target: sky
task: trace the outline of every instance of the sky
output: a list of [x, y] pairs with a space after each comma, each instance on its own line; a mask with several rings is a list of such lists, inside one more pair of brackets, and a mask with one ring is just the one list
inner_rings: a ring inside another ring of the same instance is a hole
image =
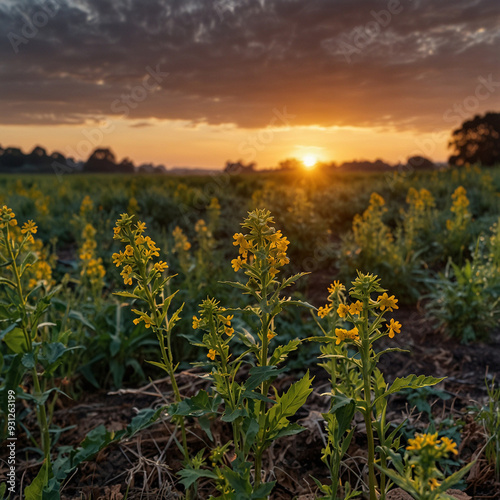
[[0, 146], [19, 146], [26, 152], [38, 144], [76, 159], [86, 159], [95, 147], [110, 147], [119, 159], [127, 156], [136, 162], [221, 169], [227, 161], [255, 162], [259, 168], [272, 167], [287, 158], [311, 155], [322, 161], [342, 161], [380, 158], [391, 163], [404, 162], [409, 156], [422, 155], [437, 161], [447, 160], [450, 135], [467, 118], [489, 111], [500, 111], [500, 0], [69, 0], [0, 0]]

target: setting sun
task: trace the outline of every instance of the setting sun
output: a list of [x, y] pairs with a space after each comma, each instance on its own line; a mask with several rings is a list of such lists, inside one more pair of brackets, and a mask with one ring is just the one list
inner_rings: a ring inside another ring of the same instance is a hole
[[303, 156], [302, 162], [305, 168], [310, 169], [315, 168], [313, 167], [317, 164], [318, 160], [316, 156], [310, 154]]

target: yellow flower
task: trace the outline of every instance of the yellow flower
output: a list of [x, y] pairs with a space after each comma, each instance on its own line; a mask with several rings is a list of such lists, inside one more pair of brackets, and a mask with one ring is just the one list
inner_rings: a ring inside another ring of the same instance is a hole
[[192, 325], [193, 329], [198, 329], [200, 324], [201, 320], [199, 319], [195, 316], [193, 316], [192, 321]]
[[217, 353], [214, 349], [210, 349], [207, 355], [207, 357], [213, 361], [214, 359], [215, 361], [215, 357]]
[[118, 253], [113, 253], [112, 257], [113, 259], [113, 263], [116, 264], [116, 267], [120, 267], [123, 262], [125, 258], [125, 256], [121, 251]]
[[234, 270], [236, 272], [240, 269], [242, 268], [243, 264], [246, 264], [246, 259], [241, 259], [241, 257], [239, 255], [237, 258], [232, 260], [231, 263]]
[[328, 305], [328, 304], [324, 306], [319, 308], [318, 311], [318, 317], [322, 318], [326, 317], [331, 310], [332, 308], [332, 306]]
[[225, 331], [224, 329], [225, 334], [229, 336], [230, 337], [232, 336], [234, 332], [234, 328], [233, 328], [229, 326], [225, 326]]
[[389, 338], [393, 338], [395, 334], [396, 333], [400, 333], [402, 325], [397, 321], [393, 321], [395, 320], [391, 318], [389, 326], [389, 334], [388, 332]]
[[429, 446], [436, 447], [438, 440], [438, 434], [437, 432], [433, 434], [425, 434], [424, 437], [423, 446]]
[[363, 308], [363, 304], [362, 302], [358, 300], [356, 303], [351, 304], [351, 305], [349, 308], [351, 315], [358, 315], [362, 312]]
[[136, 226], [137, 230], [138, 233], [141, 234], [146, 230], [146, 223], [142, 222], [139, 221]]
[[414, 450], [421, 450], [423, 446], [424, 440], [424, 435], [420, 434], [416, 434], [415, 438], [412, 438], [408, 439], [408, 445], [405, 449], [409, 451]]
[[440, 486], [440, 484], [436, 478], [432, 478], [430, 479], [429, 480], [429, 484], [431, 491], [435, 490], [436, 488]]
[[131, 276], [133, 272], [132, 268], [130, 265], [126, 265], [123, 269], [120, 274], [124, 280], [124, 284], [128, 285], [132, 285], [132, 278]]
[[162, 261], [160, 261], [154, 264], [154, 269], [159, 272], [161, 273], [165, 271], [168, 267], [168, 264]]
[[133, 249], [131, 245], [126, 245], [126, 247], [124, 253], [127, 257], [133, 256]]
[[346, 317], [346, 316], [350, 311], [348, 306], [344, 304], [340, 304], [337, 310], [338, 315], [342, 318]]
[[398, 301], [395, 297], [394, 295], [390, 297], [388, 295], [385, 291], [382, 296], [378, 296], [377, 301], [382, 312], [383, 311], [387, 308], [388, 312], [392, 312], [395, 308], [396, 309], [400, 308], [396, 305]]
[[15, 219], [15, 215], [13, 211], [5, 205], [4, 205], [0, 211], [0, 228], [4, 228], [7, 224], [11, 226], [16, 226], [17, 224], [17, 220]]
[[456, 455], [458, 455], [457, 444], [447, 437], [442, 437], [441, 440], [442, 444], [442, 448], [443, 448], [445, 452], [450, 452]]
[[338, 345], [343, 341], [347, 339], [352, 340], [359, 340], [359, 332], [358, 330], [355, 326], [354, 328], [348, 331], [348, 330], [341, 328], [337, 328], [335, 331], [336, 337], [337, 337], [336, 341], [336, 345]]
[[28, 233], [28, 232], [32, 234], [36, 234], [37, 230], [37, 226], [36, 225], [32, 220], [28, 220], [28, 222], [24, 223], [21, 230], [22, 234]]
[[278, 335], [271, 331], [268, 331], [267, 336], [267, 340], [270, 342], [273, 338], [277, 336]]
[[345, 290], [345, 286], [337, 280], [335, 280], [328, 288], [329, 295], [330, 294], [334, 294], [332, 293], [343, 291]]

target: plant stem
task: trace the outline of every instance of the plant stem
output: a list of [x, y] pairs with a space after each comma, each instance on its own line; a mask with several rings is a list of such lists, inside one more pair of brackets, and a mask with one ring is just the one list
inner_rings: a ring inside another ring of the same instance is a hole
[[[33, 352], [34, 366], [32, 370], [32, 374], [35, 397], [39, 397], [42, 393], [37, 368], [37, 357], [36, 353], [33, 349], [33, 345], [31, 335], [31, 328], [29, 324], [26, 306], [26, 301], [23, 294], [21, 279], [21, 275], [17, 266], [16, 259], [9, 238], [9, 233], [8, 228], [4, 235], [5, 245], [12, 263], [12, 267], [16, 282], [16, 290], [19, 298], [20, 304], [19, 308], [22, 316], [21, 328], [25, 337], [27, 352]], [[37, 419], [41, 433], [42, 444], [42, 448], [45, 458], [50, 462], [50, 442], [49, 425], [44, 404], [36, 404]]]
[[364, 391], [364, 398], [366, 405], [366, 409], [364, 413], [364, 417], [367, 435], [368, 451], [369, 486], [370, 500], [377, 500], [376, 491], [376, 485], [375, 468], [374, 464], [375, 460], [375, 447], [372, 423], [372, 413], [373, 409], [371, 401], [371, 375], [372, 373], [370, 359], [370, 341], [368, 327], [368, 317], [369, 313], [368, 302], [368, 298], [365, 296], [363, 307], [364, 320], [362, 325], [361, 340], [361, 349], [362, 371]]

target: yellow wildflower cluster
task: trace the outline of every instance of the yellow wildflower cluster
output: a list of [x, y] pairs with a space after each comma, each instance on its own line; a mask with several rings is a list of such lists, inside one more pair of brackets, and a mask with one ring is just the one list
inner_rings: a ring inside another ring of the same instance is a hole
[[435, 201], [433, 196], [428, 190], [423, 188], [419, 190], [412, 187], [410, 187], [406, 198], [406, 202], [410, 205], [410, 209], [412, 212], [415, 211], [421, 212], [431, 208], [435, 208]]
[[466, 189], [462, 186], [457, 187], [452, 196], [453, 203], [451, 209], [452, 212], [457, 213], [467, 208], [470, 203], [466, 195]]
[[233, 336], [235, 330], [232, 325], [234, 315], [228, 314], [226, 308], [219, 307], [218, 302], [213, 299], [207, 299], [202, 302], [199, 312], [200, 316], [193, 316], [192, 321], [193, 329], [201, 329], [210, 333], [204, 335], [204, 343], [200, 344], [209, 348], [207, 356], [211, 361], [215, 360], [216, 355], [227, 354], [226, 346]]
[[347, 257], [352, 257], [359, 258], [359, 253], [366, 262], [375, 262], [382, 261], [397, 267], [400, 258], [397, 254], [397, 249], [394, 243], [394, 236], [389, 226], [383, 222], [383, 217], [387, 210], [384, 199], [378, 193], [372, 193], [370, 199], [369, 205], [362, 215], [356, 214], [353, 219], [352, 229], [355, 248], [354, 252], [348, 250], [346, 253]]
[[458, 456], [457, 444], [447, 437], [438, 438], [438, 434], [437, 432], [433, 434], [416, 434], [415, 437], [408, 440], [408, 446], [405, 448], [409, 451], [413, 450], [418, 451], [428, 448], [433, 452], [439, 452], [438, 455], [443, 456], [452, 453]]
[[[101, 258], [98, 258], [96, 254], [97, 244], [95, 237], [96, 231], [94, 227], [90, 224], [87, 223], [82, 233], [82, 238], [83, 242], [79, 251], [79, 257], [81, 261], [81, 267], [80, 276], [89, 282], [93, 290], [98, 291], [102, 290], [104, 283], [104, 278], [106, 273]], [[88, 209], [89, 203], [84, 200], [85, 204], [82, 201], [82, 206], [84, 207], [84, 211]]]
[[[267, 270], [272, 277], [279, 273], [280, 268], [289, 263], [289, 259], [286, 253], [290, 242], [279, 230], [276, 231], [268, 225], [274, 223], [274, 219], [265, 211], [255, 211], [261, 213], [257, 216], [263, 220], [252, 221], [247, 225], [251, 230], [250, 234], [235, 233], [233, 236], [234, 241], [233, 245], [239, 247], [239, 256], [231, 261], [232, 266], [235, 272], [255, 261], [261, 271]], [[265, 255], [265, 260], [260, 257], [261, 255]]]
[[191, 244], [181, 228], [178, 226], [176, 226], [172, 233], [175, 242], [174, 251], [179, 253], [184, 251], [185, 252], [189, 251], [191, 247]]
[[[149, 236], [142, 235], [146, 229], [146, 224], [139, 221], [132, 227], [132, 217], [127, 214], [122, 214], [120, 219], [117, 220], [114, 230], [114, 239], [118, 240], [126, 244], [124, 252], [123, 250], [112, 254], [113, 263], [118, 267], [124, 266], [120, 273], [126, 285], [132, 285], [132, 279], [137, 277], [136, 271], [140, 265], [148, 266], [153, 258], [160, 256], [159, 252], [160, 250]], [[158, 278], [168, 267], [167, 263], [161, 261], [151, 263], [151, 272]]]
[[336, 344], [338, 345], [345, 340], [359, 341], [359, 332], [357, 327], [355, 327], [349, 330], [348, 330], [341, 328], [336, 328], [335, 330], [335, 334], [337, 338], [336, 340]]
[[465, 188], [461, 186], [458, 186], [452, 195], [453, 202], [450, 210], [454, 213], [455, 217], [446, 221], [446, 226], [449, 232], [463, 232], [467, 227], [468, 221], [470, 220], [471, 216], [469, 209], [470, 202], [469, 202]]
[[[347, 330], [343, 328], [335, 328], [336, 342], [337, 345], [346, 340], [359, 340], [359, 332], [356, 326], [361, 322], [364, 308], [362, 300], [357, 300], [347, 304], [345, 294], [346, 287], [338, 281], [334, 281], [328, 288], [328, 304], [319, 308], [317, 313], [320, 318], [324, 318], [330, 315], [335, 310], [338, 318], [345, 320], [354, 324], [354, 328]], [[391, 312], [399, 308], [397, 304], [398, 301], [394, 295], [390, 296], [385, 291], [383, 294], [378, 296], [376, 301], [369, 299], [369, 310], [380, 309], [380, 316], [385, 312]], [[400, 333], [402, 325], [397, 321], [391, 318], [387, 328], [387, 334], [390, 338], [394, 337], [396, 333]], [[337, 321], [333, 316], [330, 316], [335, 325]], [[356, 294], [351, 293], [356, 299]]]
[[27, 235], [27, 240], [32, 243], [34, 243], [33, 233], [34, 234], [36, 234], [38, 229], [36, 225], [32, 220], [29, 220], [25, 223], [24, 223], [21, 229], [21, 233], [25, 235]]
[[[429, 465], [442, 458], [447, 458], [450, 453], [458, 456], [457, 444], [451, 439], [447, 437], [438, 438], [438, 432], [431, 434], [416, 434], [414, 438], [409, 438], [406, 450], [411, 454], [410, 463], [412, 467], [429, 468]], [[432, 491], [441, 485], [436, 477], [428, 477], [427, 483]], [[435, 467], [431, 467], [430, 475], [434, 476], [436, 471]]]
[[13, 227], [17, 225], [17, 220], [15, 219], [15, 215], [13, 211], [5, 205], [3, 205], [1, 210], [0, 213], [0, 229], [4, 229], [7, 225]]
[[48, 253], [45, 249], [41, 240], [35, 240], [33, 236], [38, 230], [37, 225], [30, 219], [19, 228], [15, 213], [4, 204], [0, 210], [0, 230], [5, 231], [15, 251], [21, 251], [26, 254], [31, 252], [35, 257], [32, 262], [27, 264], [23, 279], [28, 279], [28, 287], [33, 288], [41, 284], [47, 287], [53, 284], [52, 275], [52, 269], [49, 262]]
[[83, 199], [81, 204], [80, 207], [79, 213], [81, 217], [86, 219], [92, 212], [94, 207], [94, 204], [90, 196], [86, 195]]

